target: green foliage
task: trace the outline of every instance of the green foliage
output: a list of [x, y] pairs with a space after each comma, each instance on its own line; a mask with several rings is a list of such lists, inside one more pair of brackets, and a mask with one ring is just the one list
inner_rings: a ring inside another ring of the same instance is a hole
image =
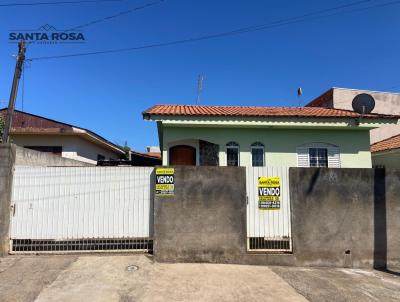
[[124, 149], [125, 153], [122, 157], [122, 159], [127, 160], [129, 160], [129, 153], [131, 150], [131, 149], [127, 144], [127, 142], [125, 142], [124, 146], [119, 145], [118, 147], [120, 147], [123, 151]]

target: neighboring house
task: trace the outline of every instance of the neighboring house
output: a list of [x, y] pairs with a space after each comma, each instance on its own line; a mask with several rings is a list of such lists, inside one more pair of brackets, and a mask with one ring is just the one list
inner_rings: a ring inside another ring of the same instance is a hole
[[388, 167], [400, 169], [400, 134], [381, 141], [371, 145], [372, 159], [374, 167]]
[[146, 152], [145, 154], [161, 159], [161, 151], [159, 147], [157, 146], [147, 146], [146, 148]]
[[162, 161], [160, 156], [153, 156], [146, 153], [137, 152], [130, 149], [129, 154], [129, 159], [114, 160], [110, 160], [98, 161], [97, 165], [100, 166], [137, 166], [142, 167], [153, 166], [157, 166], [162, 165]]
[[[119, 159], [125, 152], [119, 147], [93, 132], [83, 128], [64, 123], [40, 116], [16, 110], [13, 115], [12, 126], [10, 137], [11, 142], [23, 147], [43, 152], [47, 152], [59, 155], [63, 157], [89, 163], [96, 164], [98, 160], [113, 159]], [[0, 114], [5, 116], [7, 109], [1, 109]]]
[[[337, 88], [335, 87], [330, 89], [310, 102], [306, 107], [321, 107], [341, 109], [349, 110], [353, 110], [352, 106], [352, 102], [355, 96], [362, 93], [370, 94], [375, 100], [375, 109], [371, 112], [379, 114], [400, 115], [400, 93], [379, 92], [375, 91], [361, 90], [342, 88]], [[395, 125], [391, 124], [389, 125], [384, 125], [371, 131], [371, 144], [375, 143], [398, 134], [400, 134], [400, 125]]]
[[398, 119], [389, 115], [368, 114], [360, 118], [359, 114], [352, 111], [335, 109], [304, 107], [300, 108], [288, 107], [261, 107], [215, 106], [168, 105], [157, 105], [143, 112], [143, 118], [157, 122], [163, 165], [214, 165], [227, 166], [316, 167], [370, 168], [372, 166], [370, 149], [369, 130], [379, 127], [385, 124], [396, 124]]
[[131, 151], [131, 159], [133, 163], [134, 166], [154, 166], [161, 165], [162, 163], [161, 157], [159, 153], [153, 152], [149, 152], [143, 153], [139, 152]]

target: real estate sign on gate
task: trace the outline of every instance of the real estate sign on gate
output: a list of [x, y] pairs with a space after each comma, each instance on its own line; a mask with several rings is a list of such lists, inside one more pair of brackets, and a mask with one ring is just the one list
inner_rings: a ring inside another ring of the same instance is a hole
[[170, 196], [174, 195], [174, 168], [157, 168], [156, 171], [156, 195], [159, 196]]
[[260, 177], [258, 180], [258, 200], [259, 206], [258, 206], [260, 210], [280, 210], [280, 199], [281, 195], [280, 194], [281, 190], [280, 181], [280, 177]]

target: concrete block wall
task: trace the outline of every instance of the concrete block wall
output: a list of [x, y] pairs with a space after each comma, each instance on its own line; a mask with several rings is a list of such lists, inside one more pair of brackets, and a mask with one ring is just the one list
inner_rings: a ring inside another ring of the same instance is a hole
[[227, 167], [201, 167], [175, 166], [175, 196], [155, 196], [154, 203], [154, 255], [156, 260], [168, 262], [203, 262], [226, 263], [237, 263], [245, 253], [246, 247], [246, 181], [245, 168]]
[[282, 265], [340, 267], [384, 267], [388, 264], [400, 265], [400, 171], [392, 170], [358, 169], [290, 168], [290, 185], [292, 220], [293, 254], [255, 254], [246, 252], [246, 182], [244, 169], [232, 167], [175, 167], [175, 197], [154, 197], [154, 252], [156, 261], [175, 262], [201, 262], [234, 263], [265, 265]]
[[364, 267], [384, 267], [388, 264], [400, 264], [400, 171], [392, 170], [386, 171], [382, 169], [324, 169], [290, 168], [290, 187], [292, 211], [293, 254], [298, 265], [307, 266]]
[[7, 254], [9, 250], [9, 235], [10, 213], [11, 207], [10, 209], [11, 192], [13, 175], [13, 171], [16, 154], [16, 150], [15, 145], [9, 144], [0, 144], [0, 256], [3, 256]]
[[95, 166], [92, 164], [83, 162], [67, 158], [52, 154], [37, 151], [25, 148], [19, 146], [13, 145], [16, 151], [16, 165], [27, 166]]

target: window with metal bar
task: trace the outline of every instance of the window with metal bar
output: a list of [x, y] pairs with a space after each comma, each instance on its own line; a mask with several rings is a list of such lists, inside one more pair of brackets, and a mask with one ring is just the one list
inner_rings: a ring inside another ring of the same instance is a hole
[[309, 157], [310, 167], [328, 167], [328, 152], [327, 148], [309, 148]]
[[226, 144], [227, 150], [227, 166], [239, 166], [239, 144], [238, 144], [235, 142], [230, 142]]
[[252, 163], [252, 165], [253, 167], [264, 166], [264, 159], [265, 155], [264, 150], [264, 146], [263, 144], [259, 142], [256, 142], [251, 145]]

